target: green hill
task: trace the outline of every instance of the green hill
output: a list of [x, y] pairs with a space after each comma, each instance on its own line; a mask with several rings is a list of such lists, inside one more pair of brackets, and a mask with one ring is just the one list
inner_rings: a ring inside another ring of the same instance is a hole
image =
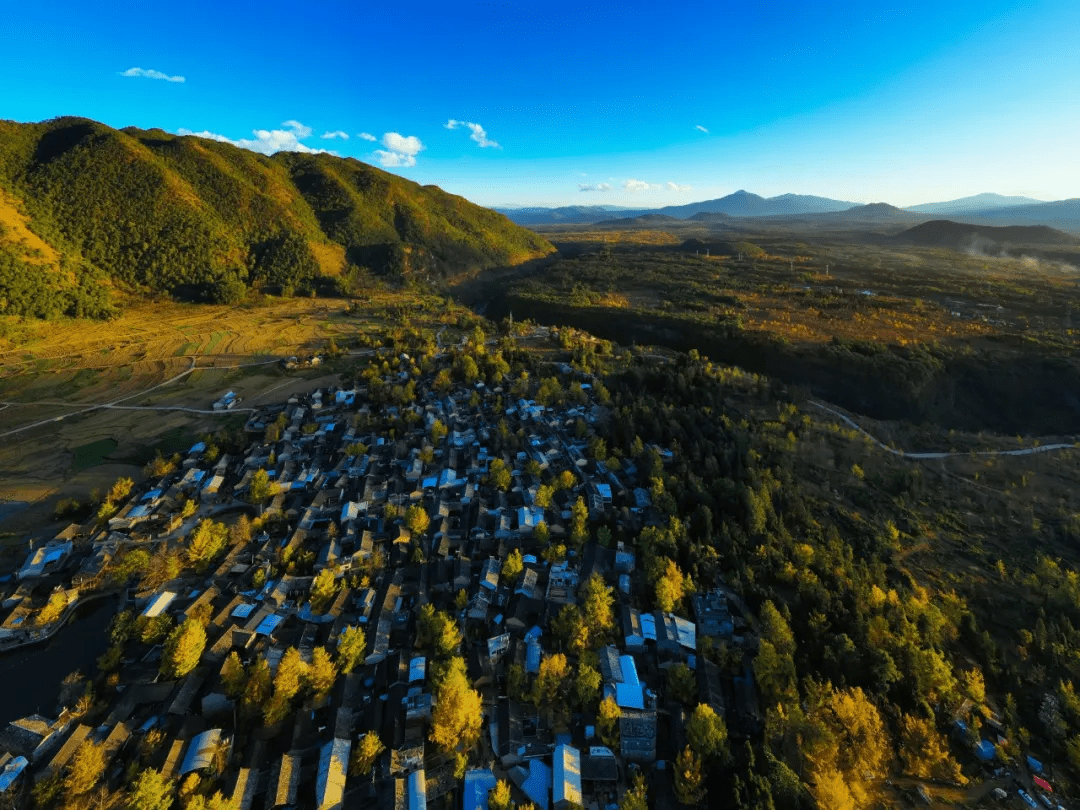
[[0, 121], [0, 314], [104, 316], [110, 311], [113, 289], [165, 292], [190, 300], [236, 298], [249, 288], [295, 293], [348, 291], [368, 274], [429, 283], [476, 270], [516, 264], [554, 251], [549, 242], [500, 215], [431, 186], [422, 186], [349, 158], [284, 152], [268, 157], [222, 143], [155, 130], [115, 129], [86, 119], [63, 118], [32, 125]]

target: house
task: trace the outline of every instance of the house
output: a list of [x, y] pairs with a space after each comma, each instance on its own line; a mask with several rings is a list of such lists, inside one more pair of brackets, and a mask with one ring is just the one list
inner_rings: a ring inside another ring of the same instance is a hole
[[196, 771], [201, 771], [211, 768], [215, 763], [215, 758], [222, 749], [222, 729], [216, 728], [205, 731], [193, 738], [186, 752], [179, 772], [181, 776]]
[[408, 810], [426, 810], [427, 806], [427, 782], [424, 768], [421, 768], [409, 774], [408, 779], [408, 787], [407, 791], [408, 797], [407, 806]]
[[488, 810], [489, 792], [496, 787], [497, 780], [490, 769], [482, 770], [471, 770], [465, 773], [463, 792], [463, 810]]
[[715, 638], [732, 638], [734, 627], [726, 596], [720, 591], [714, 591], [694, 594], [691, 599], [698, 630], [704, 636]]
[[581, 772], [581, 759], [579, 750], [567, 744], [561, 744], [555, 747], [553, 758], [552, 780], [553, 790], [553, 810], [564, 810], [582, 805]]
[[267, 803], [269, 810], [276, 808], [296, 807], [298, 797], [301, 771], [301, 758], [299, 754], [290, 752], [282, 755], [275, 778], [271, 780], [272, 787]]
[[525, 749], [523, 726], [520, 706], [516, 701], [508, 697], [500, 697], [496, 709], [494, 719], [489, 725], [493, 753], [498, 757], [503, 769], [524, 762], [523, 754]]
[[72, 722], [69, 713], [63, 712], [58, 720], [52, 721], [40, 715], [34, 714], [10, 722], [0, 734], [0, 749], [17, 756], [24, 756], [32, 763], [39, 761], [53, 749]]
[[30, 553], [23, 566], [16, 574], [19, 581], [45, 576], [61, 568], [72, 552], [73, 544], [69, 541], [59, 542], [51, 541]]
[[641, 711], [627, 710], [622, 712], [619, 722], [621, 754], [625, 760], [644, 764], [651, 764], [656, 761], [657, 716], [655, 711]]
[[323, 745], [321, 749], [316, 780], [316, 807], [320, 810], [339, 810], [342, 804], [351, 748], [351, 740], [335, 738]]

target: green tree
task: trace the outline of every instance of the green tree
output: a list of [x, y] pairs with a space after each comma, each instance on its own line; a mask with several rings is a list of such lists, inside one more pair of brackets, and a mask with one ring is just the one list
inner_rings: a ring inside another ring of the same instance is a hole
[[488, 484], [501, 491], [506, 491], [510, 486], [512, 478], [511, 472], [502, 458], [496, 458], [491, 461], [486, 479]]
[[549, 528], [545, 522], [542, 521], [533, 528], [533, 538], [539, 545], [546, 546], [550, 540], [550, 532]]
[[727, 730], [723, 719], [707, 704], [698, 704], [688, 721], [686, 727], [687, 740], [696, 754], [704, 759], [717, 755], [726, 758], [727, 750]]
[[274, 493], [274, 488], [268, 473], [265, 469], [259, 469], [253, 475], [249, 483], [248, 497], [250, 502], [256, 505], [263, 505]]
[[139, 772], [129, 794], [129, 805], [132, 810], [170, 810], [174, 799], [172, 782], [156, 769], [146, 768]]
[[260, 658], [252, 664], [248, 673], [248, 678], [245, 685], [241, 704], [244, 711], [248, 716], [255, 716], [268, 701], [271, 695], [271, 675], [268, 662], [264, 658]]
[[353, 751], [350, 763], [349, 774], [353, 776], [358, 776], [372, 774], [375, 762], [383, 752], [385, 748], [381, 740], [375, 732], [371, 731], [361, 737]]
[[431, 426], [431, 436], [432, 444], [436, 446], [436, 447], [440, 445], [447, 435], [448, 429], [444, 423], [440, 420], [436, 419]]
[[64, 782], [64, 791], [73, 796], [80, 796], [86, 794], [96, 786], [103, 775], [106, 764], [105, 751], [103, 745], [92, 742], [84, 742], [75, 753], [69, 770]]
[[519, 549], [513, 549], [508, 555], [503, 564], [501, 574], [502, 578], [511, 583], [515, 581], [524, 569], [523, 558]]
[[606, 745], [616, 749], [619, 745], [619, 723], [622, 711], [612, 696], [608, 695], [600, 702], [598, 718], [598, 724], [601, 738]]
[[329, 568], [323, 568], [313, 579], [310, 591], [310, 598], [313, 612], [320, 614], [325, 613], [333, 601], [338, 591], [338, 584], [333, 570]]
[[552, 629], [556, 637], [572, 652], [579, 653], [588, 648], [590, 637], [589, 629], [585, 622], [579, 609], [574, 604], [565, 604], [552, 622]]
[[639, 771], [634, 774], [632, 786], [626, 790], [619, 804], [619, 810], [648, 810], [647, 793], [647, 789], [645, 775]]
[[684, 704], [689, 705], [694, 699], [697, 693], [697, 684], [693, 673], [686, 664], [680, 662], [669, 667], [667, 671], [667, 686], [670, 693], [675, 699]]
[[193, 619], [189, 619], [173, 630], [163, 646], [161, 669], [162, 675], [167, 678], [178, 678], [186, 676], [197, 666], [204, 650], [207, 639], [205, 628], [198, 622]]
[[677, 801], [685, 805], [693, 805], [703, 800], [705, 795], [704, 776], [701, 760], [688, 745], [676, 758], [674, 772], [674, 784]]
[[213, 559], [217, 557], [225, 548], [228, 537], [228, 530], [225, 525], [208, 519], [202, 519], [188, 538], [187, 556], [189, 563], [198, 571], [204, 571]]
[[614, 604], [613, 589], [605, 584], [604, 579], [595, 571], [582, 585], [580, 593], [583, 618], [589, 633], [589, 639], [594, 646], [599, 644], [609, 636], [614, 627], [614, 615], [613, 608]]
[[131, 478], [123, 477], [116, 480], [108, 492], [105, 501], [111, 504], [117, 504], [128, 497], [133, 487], [134, 483]]
[[230, 653], [223, 665], [221, 673], [223, 685], [228, 696], [234, 698], [238, 697], [243, 693], [247, 679], [247, 672], [236, 651]]
[[286, 701], [290, 700], [297, 695], [308, 674], [308, 666], [303, 660], [298, 649], [290, 646], [285, 652], [280, 660], [274, 680], [274, 695]]
[[600, 693], [600, 688], [602, 680], [600, 672], [590, 664], [580, 661], [577, 668], [573, 686], [573, 694], [575, 703], [580, 709], [585, 710], [592, 706], [597, 700]]
[[553, 706], [562, 695], [569, 675], [568, 663], [565, 655], [558, 653], [542, 658], [534, 685], [534, 689], [537, 703], [542, 703], [548, 706]]
[[332, 689], [337, 678], [337, 668], [325, 647], [319, 646], [314, 649], [308, 679], [313, 694], [318, 698], [324, 697]]
[[657, 608], [665, 613], [672, 612], [681, 602], [684, 596], [684, 578], [682, 573], [675, 562], [669, 559], [661, 575], [655, 582], [655, 599]]
[[435, 650], [439, 655], [448, 656], [455, 652], [459, 647], [462, 640], [460, 630], [456, 622], [445, 612], [436, 610], [431, 603], [425, 603], [417, 613], [417, 643], [423, 648]]
[[230, 543], [235, 546], [245, 545], [251, 541], [252, 537], [252, 529], [251, 522], [245, 513], [240, 516], [230, 529], [229, 534]]
[[589, 512], [586, 504], [583, 498], [579, 496], [571, 508], [571, 524], [569, 540], [579, 550], [588, 538], [588, 531], [587, 524]]
[[364, 630], [359, 626], [353, 625], [344, 629], [338, 638], [337, 649], [337, 655], [338, 667], [343, 674], [349, 674], [362, 661], [366, 647], [366, 640]]

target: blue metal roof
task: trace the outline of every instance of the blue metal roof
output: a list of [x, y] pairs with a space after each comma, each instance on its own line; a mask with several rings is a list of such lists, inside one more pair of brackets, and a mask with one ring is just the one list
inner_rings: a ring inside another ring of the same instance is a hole
[[497, 780], [490, 769], [468, 771], [465, 775], [463, 797], [463, 810], [488, 810], [489, 792], [497, 786]]
[[28, 760], [22, 756], [18, 756], [8, 761], [0, 773], [0, 793], [7, 791], [17, 778], [29, 764]]
[[526, 649], [526, 671], [531, 674], [536, 674], [539, 670], [541, 655], [541, 648], [538, 642], [534, 640], [529, 642]]
[[408, 779], [408, 806], [409, 810], [426, 810], [427, 806], [426, 781], [425, 771], [423, 769], [410, 773]]
[[258, 626], [255, 631], [256, 635], [271, 635], [281, 623], [284, 617], [276, 614], [272, 614], [265, 617]]
[[521, 787], [530, 800], [537, 806], [538, 810], [548, 810], [550, 793], [552, 784], [552, 771], [545, 763], [537, 759], [529, 761], [529, 774]]

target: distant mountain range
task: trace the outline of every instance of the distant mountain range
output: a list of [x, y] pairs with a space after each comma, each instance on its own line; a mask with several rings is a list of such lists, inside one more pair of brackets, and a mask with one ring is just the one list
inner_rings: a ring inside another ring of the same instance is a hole
[[944, 202], [930, 203], [907, 207], [906, 210], [923, 213], [942, 214], [968, 213], [972, 212], [1014, 207], [1040, 203], [1041, 201], [1021, 196], [1004, 196], [992, 193], [985, 193]]
[[611, 219], [613, 211], [618, 218], [633, 218], [648, 214], [663, 215], [680, 219], [692, 218], [700, 214], [723, 214], [736, 217], [776, 216], [843, 211], [857, 206], [859, 204], [810, 195], [786, 194], [769, 198], [741, 190], [722, 198], [655, 209], [614, 209], [602, 206], [573, 206], [554, 208], [495, 208], [516, 223], [523, 225], [558, 224], [591, 224]]
[[703, 223], [721, 223], [734, 219], [762, 219], [778, 225], [796, 221], [819, 226], [854, 227], [865, 225], [911, 226], [935, 217], [948, 216], [983, 225], [1042, 225], [1080, 233], [1080, 198], [1051, 202], [1042, 202], [1025, 197], [985, 193], [959, 199], [900, 208], [884, 203], [865, 205], [810, 195], [785, 194], [769, 198], [741, 190], [722, 198], [653, 209], [620, 209], [610, 206], [573, 206], [557, 208], [496, 208], [515, 223], [528, 226], [544, 225], [659, 226], [664, 222], [659, 217]]

